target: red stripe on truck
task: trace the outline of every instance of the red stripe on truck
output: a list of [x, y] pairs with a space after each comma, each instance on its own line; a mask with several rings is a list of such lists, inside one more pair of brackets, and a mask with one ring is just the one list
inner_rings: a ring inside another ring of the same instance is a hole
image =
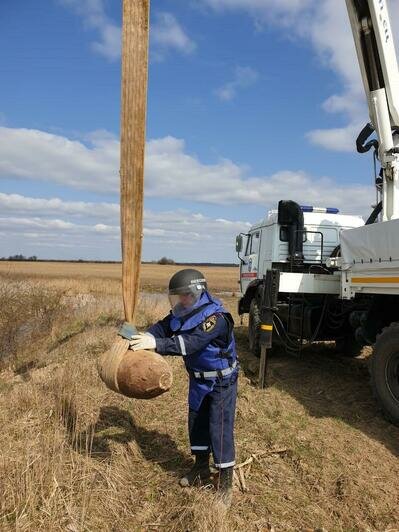
[[256, 278], [257, 276], [257, 272], [252, 272], [250, 273], [243, 273], [241, 274], [241, 278]]

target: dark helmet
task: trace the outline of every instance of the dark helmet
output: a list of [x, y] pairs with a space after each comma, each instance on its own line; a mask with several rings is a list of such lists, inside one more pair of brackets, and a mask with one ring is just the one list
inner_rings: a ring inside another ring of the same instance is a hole
[[190, 292], [194, 292], [203, 291], [207, 290], [207, 284], [206, 280], [204, 276], [200, 271], [193, 269], [184, 269], [175, 273], [171, 278], [169, 282], [169, 294], [172, 295], [185, 293]]
[[205, 278], [200, 271], [193, 269], [184, 269], [174, 274], [169, 281], [169, 299], [173, 314], [178, 317], [184, 316], [192, 310], [198, 303], [202, 293], [207, 290], [207, 283]]

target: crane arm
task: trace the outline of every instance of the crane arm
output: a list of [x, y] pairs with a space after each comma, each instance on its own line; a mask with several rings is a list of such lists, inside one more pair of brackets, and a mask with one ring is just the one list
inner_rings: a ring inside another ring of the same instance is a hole
[[[371, 92], [381, 89], [385, 89], [389, 116], [392, 126], [399, 126], [399, 72], [388, 8], [386, 0], [346, 0], [347, 7], [354, 37], [356, 49], [366, 95], [369, 101]], [[373, 123], [375, 118], [372, 110], [370, 110], [370, 117]]]
[[398, 153], [399, 139], [395, 130], [399, 127], [399, 72], [388, 8], [386, 0], [346, 0], [347, 7], [368, 105], [371, 123], [378, 137], [378, 155], [383, 171], [383, 220], [399, 218], [399, 189], [398, 174], [399, 162]]

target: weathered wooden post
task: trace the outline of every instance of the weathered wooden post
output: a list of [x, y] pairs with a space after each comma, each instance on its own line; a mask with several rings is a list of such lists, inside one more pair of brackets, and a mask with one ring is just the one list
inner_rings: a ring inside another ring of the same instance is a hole
[[134, 319], [136, 314], [139, 290], [143, 228], [143, 203], [144, 169], [148, 70], [149, 12], [150, 0], [123, 0], [122, 64], [121, 111], [121, 159], [120, 168], [121, 202], [122, 285], [122, 290], [125, 319], [124, 331], [108, 352], [104, 353], [98, 363], [99, 375], [110, 389], [130, 397], [145, 398], [154, 397], [168, 390], [172, 383], [172, 374], [169, 366], [161, 355], [148, 351], [130, 351], [126, 331], [134, 330]]
[[149, 9], [149, 0], [123, 0], [123, 7], [122, 76], [121, 99], [121, 161], [120, 165], [121, 201], [122, 278], [123, 298], [126, 322], [133, 323], [138, 299], [142, 245], [144, 165], [146, 122], [148, 69]]

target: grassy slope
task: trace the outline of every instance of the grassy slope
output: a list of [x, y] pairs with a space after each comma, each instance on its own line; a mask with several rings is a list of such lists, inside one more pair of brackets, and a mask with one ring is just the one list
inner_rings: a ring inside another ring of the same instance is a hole
[[[45, 326], [32, 328], [31, 341], [25, 336], [25, 343], [4, 362], [0, 378], [0, 449], [0, 485], [4, 493], [0, 500], [1, 530], [177, 530], [356, 530], [399, 530], [398, 504], [399, 482], [399, 430], [386, 423], [377, 411], [368, 387], [367, 356], [350, 361], [339, 359], [327, 348], [305, 351], [300, 361], [283, 356], [270, 360], [269, 389], [261, 391], [254, 386], [258, 363], [247, 351], [245, 326], [235, 328], [243, 371], [240, 377], [236, 437], [239, 463], [252, 457], [252, 462], [243, 468], [247, 492], [237, 481], [234, 506], [226, 517], [215, 509], [213, 492], [197, 489], [181, 490], [176, 481], [190, 463], [186, 432], [186, 403], [187, 381], [180, 359], [171, 360], [176, 380], [170, 393], [151, 401], [143, 402], [126, 399], [107, 390], [98, 379], [95, 364], [97, 357], [115, 339], [115, 326], [121, 314], [119, 297], [101, 293], [101, 281], [93, 295], [76, 297], [72, 290], [81, 293], [88, 290], [82, 279], [62, 294], [61, 310], [46, 318]], [[163, 304], [144, 298], [141, 304], [140, 322], [142, 326], [166, 311]], [[50, 297], [46, 291], [37, 304], [38, 293], [45, 287], [34, 284], [36, 320], [40, 320], [40, 307], [53, 309], [45, 300]], [[237, 300], [229, 297], [225, 304], [234, 311]], [[32, 304], [28, 290], [25, 294], [25, 308]], [[13, 289], [22, 289], [17, 281]]]

